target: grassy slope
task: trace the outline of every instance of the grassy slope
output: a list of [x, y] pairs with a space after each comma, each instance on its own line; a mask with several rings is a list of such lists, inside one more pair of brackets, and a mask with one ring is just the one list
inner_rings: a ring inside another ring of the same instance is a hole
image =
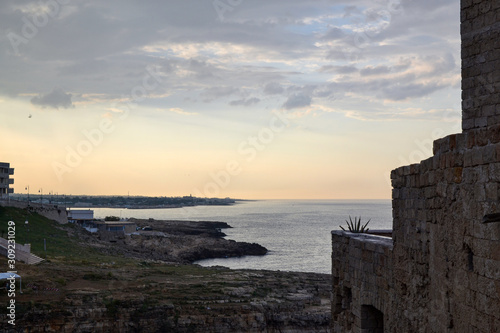
[[[79, 262], [100, 262], [108, 260], [107, 256], [101, 254], [95, 249], [85, 246], [75, 235], [74, 229], [78, 227], [72, 224], [62, 225], [36, 213], [32, 213], [24, 209], [9, 207], [0, 207], [0, 236], [7, 238], [8, 221], [14, 221], [16, 224], [16, 230], [15, 239], [17, 243], [23, 244], [27, 243], [31, 244], [31, 252], [43, 258], [53, 261], [60, 261], [76, 263]], [[28, 225], [24, 224], [27, 219]], [[44, 249], [44, 239], [46, 245]]]

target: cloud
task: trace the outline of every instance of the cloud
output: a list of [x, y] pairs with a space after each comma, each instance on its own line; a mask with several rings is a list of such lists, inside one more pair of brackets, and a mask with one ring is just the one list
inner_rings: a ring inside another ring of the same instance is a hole
[[349, 74], [359, 71], [356, 67], [351, 65], [341, 66], [325, 65], [327, 66], [322, 66], [318, 71], [322, 73], [332, 73], [345, 74]]
[[271, 82], [267, 84], [266, 84], [263, 90], [264, 94], [269, 95], [275, 95], [283, 93], [284, 89], [283, 88], [279, 83], [275, 82]]
[[322, 36], [322, 39], [327, 40], [337, 40], [342, 38], [346, 36], [345, 35], [341, 28], [335, 27], [331, 28]]
[[299, 94], [294, 94], [289, 97], [285, 102], [282, 107], [287, 110], [306, 107], [311, 105], [312, 99], [311, 97], [302, 93], [297, 93]]
[[408, 83], [410, 84], [392, 85], [388, 86], [383, 89], [384, 95], [385, 97], [395, 101], [405, 100], [411, 98], [423, 97], [445, 87], [436, 83], [429, 83], [425, 84], [421, 83]]
[[[156, 108], [165, 109], [165, 105], [176, 105], [188, 109], [193, 106], [178, 103], [207, 103], [206, 108], [218, 107], [229, 112], [229, 106], [239, 105], [244, 106], [259, 104], [263, 109], [276, 107], [276, 102], [289, 109], [321, 104], [339, 109], [338, 100], [349, 99], [349, 109], [362, 108], [368, 103], [390, 101], [409, 101], [448, 88], [458, 90], [460, 69], [456, 62], [460, 55], [458, 4], [455, 0], [430, 1], [402, 1], [400, 6], [393, 8], [395, 2], [360, 0], [345, 1], [289, 0], [285, 6], [282, 2], [258, 0], [242, 2], [231, 11], [227, 11], [222, 22], [211, 1], [184, 2], [180, 1], [149, 1], [141, 3], [130, 1], [76, 0], [67, 5], [32, 37], [18, 45], [19, 54], [15, 54], [11, 41], [7, 38], [0, 39], [0, 98], [4, 96], [23, 98], [22, 94], [38, 95], [32, 99], [32, 104], [44, 107], [65, 108], [81, 105], [80, 96], [99, 96], [83, 102], [89, 104], [104, 105], [131, 95], [147, 85], [143, 103]], [[21, 36], [25, 18], [30, 19], [37, 7], [24, 2], [0, 2], [0, 36], [6, 36], [12, 32]], [[72, 96], [59, 90], [46, 94], [46, 87], [71, 87]], [[157, 68], [152, 78], [149, 68]]]
[[197, 115], [197, 113], [192, 112], [188, 112], [181, 108], [171, 108], [167, 110], [167, 111], [176, 113], [182, 115], [190, 116], [195, 115]]
[[239, 89], [234, 87], [228, 86], [217, 86], [215, 87], [210, 87], [205, 89], [202, 94], [205, 97], [204, 102], [210, 102], [214, 100], [222, 97], [226, 97], [237, 93], [239, 92]]
[[358, 6], [351, 5], [344, 7], [344, 13], [343, 18], [347, 18], [355, 15], [356, 14], [360, 14], [361, 12], [361, 10], [356, 7]]
[[62, 108], [66, 109], [75, 107], [74, 106], [71, 101], [72, 95], [66, 93], [62, 90], [56, 87], [53, 91], [45, 95], [41, 94], [32, 98], [30, 102], [34, 105], [40, 106], [43, 108], [48, 107], [57, 109]]
[[374, 66], [376, 67], [370, 66], [366, 67], [360, 70], [360, 75], [365, 76], [377, 75], [382, 74], [387, 74], [391, 72], [391, 68], [387, 66], [382, 65], [380, 66]]
[[234, 106], [250, 106], [259, 103], [261, 100], [259, 98], [253, 97], [252, 98], [236, 100], [230, 102], [229, 105]]

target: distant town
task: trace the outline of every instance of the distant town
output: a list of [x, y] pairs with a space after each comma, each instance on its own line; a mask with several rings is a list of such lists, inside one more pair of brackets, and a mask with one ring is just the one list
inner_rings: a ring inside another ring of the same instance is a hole
[[70, 195], [64, 195], [51, 193], [47, 194], [18, 194], [14, 193], [9, 196], [11, 200], [24, 201], [28, 201], [34, 203], [52, 205], [60, 205], [68, 207], [88, 207], [111, 208], [131, 208], [135, 209], [158, 208], [176, 208], [189, 206], [208, 205], [229, 205], [234, 204], [237, 200], [229, 198], [200, 198], [191, 196], [175, 197], [166, 197], [130, 196], [126, 195], [122, 196], [115, 195], [111, 196]]

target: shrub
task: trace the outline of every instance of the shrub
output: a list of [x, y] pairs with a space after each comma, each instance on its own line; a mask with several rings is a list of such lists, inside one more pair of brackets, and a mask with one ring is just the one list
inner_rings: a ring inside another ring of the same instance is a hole
[[[365, 233], [369, 231], [369, 227], [368, 229], [367, 226], [371, 220], [370, 218], [364, 225], [361, 225], [361, 215], [359, 218], [355, 217], [353, 222], [350, 215], [349, 217], [349, 221], [346, 220], [347, 225], [348, 227], [348, 231], [354, 233]], [[340, 227], [343, 231], [347, 231], [341, 225]]]

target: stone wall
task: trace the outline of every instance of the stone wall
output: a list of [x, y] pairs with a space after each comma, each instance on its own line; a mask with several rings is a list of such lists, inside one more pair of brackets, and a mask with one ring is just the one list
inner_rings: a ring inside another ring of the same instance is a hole
[[[363, 306], [372, 306], [384, 313], [385, 332], [494, 332], [500, 325], [500, 222], [500, 218], [495, 214], [500, 213], [499, 191], [500, 177], [500, 141], [490, 136], [485, 144], [476, 142], [476, 133], [471, 132], [449, 136], [436, 141], [434, 147], [434, 156], [417, 164], [402, 167], [392, 171], [393, 195], [393, 245], [373, 245], [375, 236], [365, 238], [342, 232], [333, 232], [332, 272], [335, 304], [332, 309], [333, 326], [334, 332], [361, 332], [361, 310]], [[482, 220], [494, 222], [484, 224]]]
[[[37, 213], [47, 218], [55, 221], [59, 223], [64, 224], [68, 223], [66, 208], [67, 207], [50, 204], [42, 204], [30, 202], [28, 206], [28, 201], [4, 200], [0, 200], [0, 206], [10, 207], [14, 207], [24, 209], [28, 208], [32, 212]], [[18, 220], [14, 222], [19, 222]]]
[[334, 231], [332, 234], [333, 246], [332, 259], [333, 263], [332, 278], [333, 286], [332, 315], [333, 331], [338, 332], [347, 332], [351, 330], [358, 332], [371, 324], [367, 314], [363, 309], [362, 305], [370, 305], [384, 313], [391, 310], [385, 307], [390, 297], [389, 291], [393, 284], [392, 277], [392, 252], [393, 242], [391, 238], [362, 234], [357, 234], [341, 231]]
[[[364, 310], [366, 322], [377, 316], [384, 321], [383, 332], [496, 332], [500, 326], [500, 111], [500, 1], [462, 0], [462, 69], [463, 107], [462, 132], [434, 141], [433, 156], [419, 163], [398, 168], [391, 173], [393, 189], [393, 248], [387, 254], [383, 278], [366, 268], [377, 254], [376, 250], [367, 250], [360, 263], [345, 270], [345, 263], [335, 257], [356, 255], [363, 246], [357, 243], [367, 241], [348, 234], [333, 233], [333, 250], [332, 267], [334, 294], [337, 303], [345, 304], [348, 294], [345, 285], [353, 291], [350, 305], [339, 312], [338, 307], [332, 308], [334, 332], [376, 332], [371, 327], [362, 327]], [[365, 281], [377, 281], [375, 287]], [[371, 293], [371, 297], [362, 297]]]
[[462, 130], [483, 129], [493, 125], [499, 125], [500, 110], [498, 106], [500, 99], [498, 92], [500, 87], [500, 40], [499, 36], [500, 26], [500, 19], [499, 15], [500, 5], [499, 0], [461, 0], [462, 66], [462, 103]]

